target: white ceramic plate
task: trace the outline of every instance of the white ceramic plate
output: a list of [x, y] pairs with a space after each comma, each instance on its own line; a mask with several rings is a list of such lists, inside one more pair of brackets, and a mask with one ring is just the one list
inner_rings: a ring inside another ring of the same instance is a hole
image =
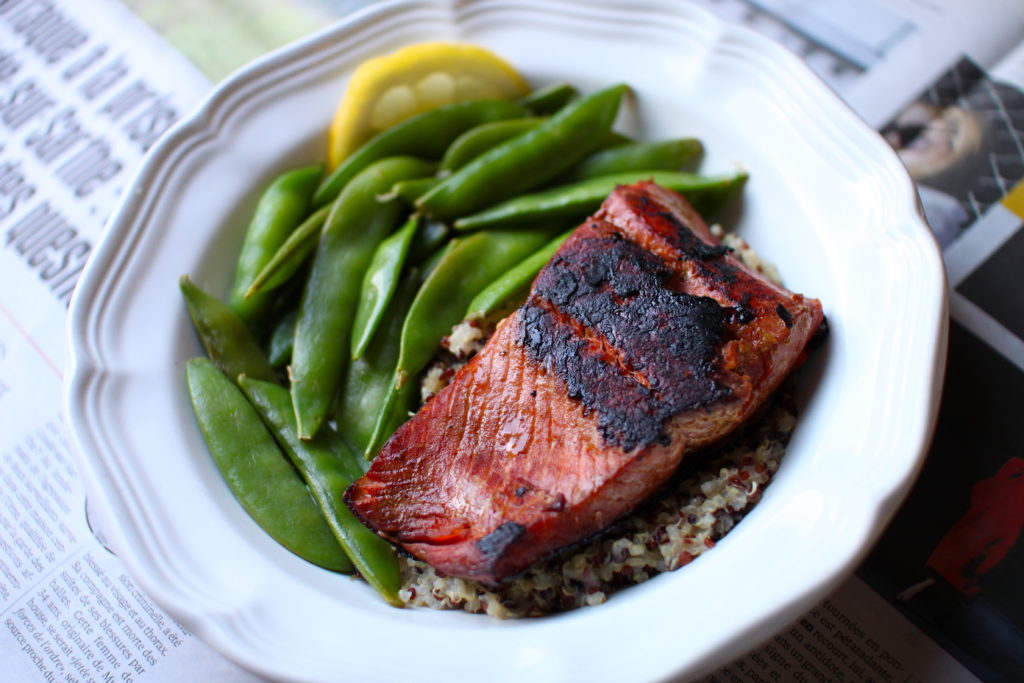
[[[923, 455], [938, 401], [945, 341], [945, 283], [939, 253], [917, 210], [911, 183], [892, 151], [793, 56], [748, 30], [722, 24], [704, 12], [677, 1], [633, 3], [627, 8], [597, 3], [416, 0], [382, 4], [257, 62], [233, 76], [155, 148], [125, 197], [81, 282], [70, 318], [72, 365], [66, 399], [67, 414], [98, 523], [138, 581], [171, 614], [241, 665], [270, 676], [295, 679], [559, 681], [644, 680], [693, 675], [741, 654], [820, 598], [857, 564], [903, 497]], [[535, 85], [564, 79], [587, 91], [621, 80], [635, 88], [636, 106], [624, 125], [643, 138], [696, 134], [708, 147], [702, 169], [711, 172], [745, 166], [751, 174], [738, 224], [741, 234], [780, 268], [790, 288], [822, 299], [832, 335], [808, 370], [802, 417], [782, 469], [757, 508], [711, 552], [684, 568], [622, 593], [600, 606], [550, 618], [504, 622], [460, 613], [389, 609], [365, 584], [317, 569], [292, 556], [259, 530], [232, 498], [210, 461], [184, 390], [182, 361], [200, 353], [176, 285], [183, 272], [213, 291], [225, 293], [247, 215], [264, 184], [284, 169], [322, 159], [329, 119], [348, 75], [361, 60], [403, 45], [435, 38], [477, 42], [507, 57]]]

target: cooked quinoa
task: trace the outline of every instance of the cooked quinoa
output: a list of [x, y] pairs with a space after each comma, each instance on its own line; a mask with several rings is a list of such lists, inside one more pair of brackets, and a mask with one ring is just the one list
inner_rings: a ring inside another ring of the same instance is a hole
[[[777, 470], [795, 423], [795, 413], [789, 400], [778, 398], [759, 417], [727, 445], [700, 456], [697, 467], [684, 462], [684, 470], [660, 495], [583, 546], [558, 555], [494, 590], [470, 580], [445, 576], [427, 564], [410, 557], [401, 558], [402, 588], [398, 594], [406, 605], [484, 613], [501, 619], [537, 616], [603, 603], [616, 590], [646, 581], [657, 574], [678, 569], [715, 545], [755, 504]], [[442, 390], [456, 370], [481, 348], [492, 329], [477, 322], [462, 322], [444, 342], [445, 354], [428, 372], [421, 387], [424, 400]], [[778, 283], [778, 272], [772, 264], [760, 259], [744, 240], [715, 226], [711, 229], [743, 262]]]
[[775, 264], [761, 258], [743, 238], [734, 233], [726, 233], [718, 223], [709, 227], [713, 235], [722, 241], [725, 246], [729, 247], [744, 264], [763, 275], [773, 282], [781, 284], [780, 274]]

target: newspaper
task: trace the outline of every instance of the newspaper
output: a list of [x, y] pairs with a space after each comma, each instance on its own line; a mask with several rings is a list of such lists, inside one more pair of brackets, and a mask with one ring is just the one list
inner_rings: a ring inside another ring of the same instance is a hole
[[[1014, 581], [1024, 575], [1024, 462], [1016, 422], [1024, 383], [1024, 295], [1016, 277], [1024, 258], [1024, 5], [1005, 0], [691, 0], [727, 20], [747, 24], [796, 52], [899, 152], [915, 178], [931, 225], [943, 247], [951, 286], [952, 325], [947, 383], [935, 441], [919, 482], [874, 551], [844, 586], [749, 654], [707, 677], [704, 681], [1016, 681], [1024, 670], [1024, 596]], [[0, 649], [6, 681], [257, 680], [200, 642], [152, 602], [90, 529], [84, 490], [72, 466], [60, 406], [67, 302], [107, 216], [149, 145], [223, 77], [244, 62], [368, 3], [364, 0], [168, 3], [139, 0], [0, 0], [0, 509]]]
[[197, 675], [218, 680], [244, 680], [251, 677], [212, 650], [158, 608], [89, 530], [84, 490], [73, 467], [61, 411], [61, 386], [65, 364], [64, 320], [71, 293], [111, 209], [144, 153], [170, 125], [209, 91], [210, 82], [124, 7], [110, 0], [91, 0], [87, 11], [75, 3], [0, 0], [0, 347], [0, 657], [5, 681], [90, 681], [179, 680]]
[[1018, 426], [1024, 375], [1024, 293], [1018, 282], [1024, 246], [1024, 6], [1009, 1], [928, 3], [924, 0], [818, 1], [784, 0], [704, 0], [709, 9], [729, 7], [745, 22], [770, 33], [799, 54], [896, 148], [916, 181], [930, 226], [943, 248], [951, 290], [951, 335], [945, 391], [933, 445], [918, 484], [868, 559], [840, 590], [754, 652], [704, 680], [708, 681], [903, 681], [1020, 680], [1024, 672], [1024, 602], [1018, 583], [1024, 572], [1024, 463]]

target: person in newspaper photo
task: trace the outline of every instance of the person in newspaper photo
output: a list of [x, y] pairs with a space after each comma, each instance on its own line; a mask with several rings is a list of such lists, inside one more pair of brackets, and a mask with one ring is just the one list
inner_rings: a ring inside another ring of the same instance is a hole
[[947, 174], [972, 176], [962, 168], [976, 157], [981, 145], [982, 126], [978, 119], [965, 109], [955, 106], [941, 108], [918, 100], [901, 113], [896, 120], [882, 131], [886, 139], [897, 151], [913, 177], [918, 181], [918, 190], [929, 224], [943, 249], [951, 243], [971, 217], [961, 201], [952, 195], [928, 184], [929, 180]]
[[1024, 459], [1012, 456], [994, 475], [975, 484], [972, 489], [970, 506], [960, 519], [952, 526], [929, 556], [926, 565], [935, 575], [915, 584], [899, 594], [898, 599], [905, 602], [913, 599], [921, 592], [934, 585], [937, 578], [945, 581], [965, 596], [975, 596], [983, 590], [983, 577], [1000, 563], [1019, 540], [1024, 526]]
[[949, 245], [1024, 176], [1024, 167], [1014, 141], [1019, 136], [1020, 117], [1015, 114], [1024, 107], [1024, 96], [1018, 89], [992, 80], [968, 58], [963, 58], [880, 131], [897, 152], [918, 185], [919, 193], [929, 224], [943, 249]]
[[1019, 634], [1018, 628], [998, 614], [985, 608], [973, 609], [971, 602], [985, 591], [988, 576], [1015, 551], [1018, 557], [1024, 550], [1020, 543], [1024, 522], [1024, 459], [1012, 456], [991, 476], [976, 483], [972, 488], [969, 507], [949, 529], [932, 551], [925, 564], [931, 575], [901, 591], [895, 598], [917, 614], [925, 615], [955, 632], [954, 642], [961, 644], [972, 641], [983, 641], [990, 650], [991, 663], [1001, 661], [1005, 670], [1007, 652], [1016, 650]]

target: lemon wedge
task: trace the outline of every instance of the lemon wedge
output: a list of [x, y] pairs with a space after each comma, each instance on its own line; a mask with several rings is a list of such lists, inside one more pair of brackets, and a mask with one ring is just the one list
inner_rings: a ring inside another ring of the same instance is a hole
[[368, 60], [359, 66], [353, 74], [332, 121], [329, 134], [328, 163], [333, 169], [351, 152], [376, 134], [412, 116], [447, 104], [474, 99], [510, 99], [524, 96], [528, 91], [527, 83], [513, 67], [491, 51], [472, 44], [437, 42], [428, 42], [409, 46], [388, 54]]

